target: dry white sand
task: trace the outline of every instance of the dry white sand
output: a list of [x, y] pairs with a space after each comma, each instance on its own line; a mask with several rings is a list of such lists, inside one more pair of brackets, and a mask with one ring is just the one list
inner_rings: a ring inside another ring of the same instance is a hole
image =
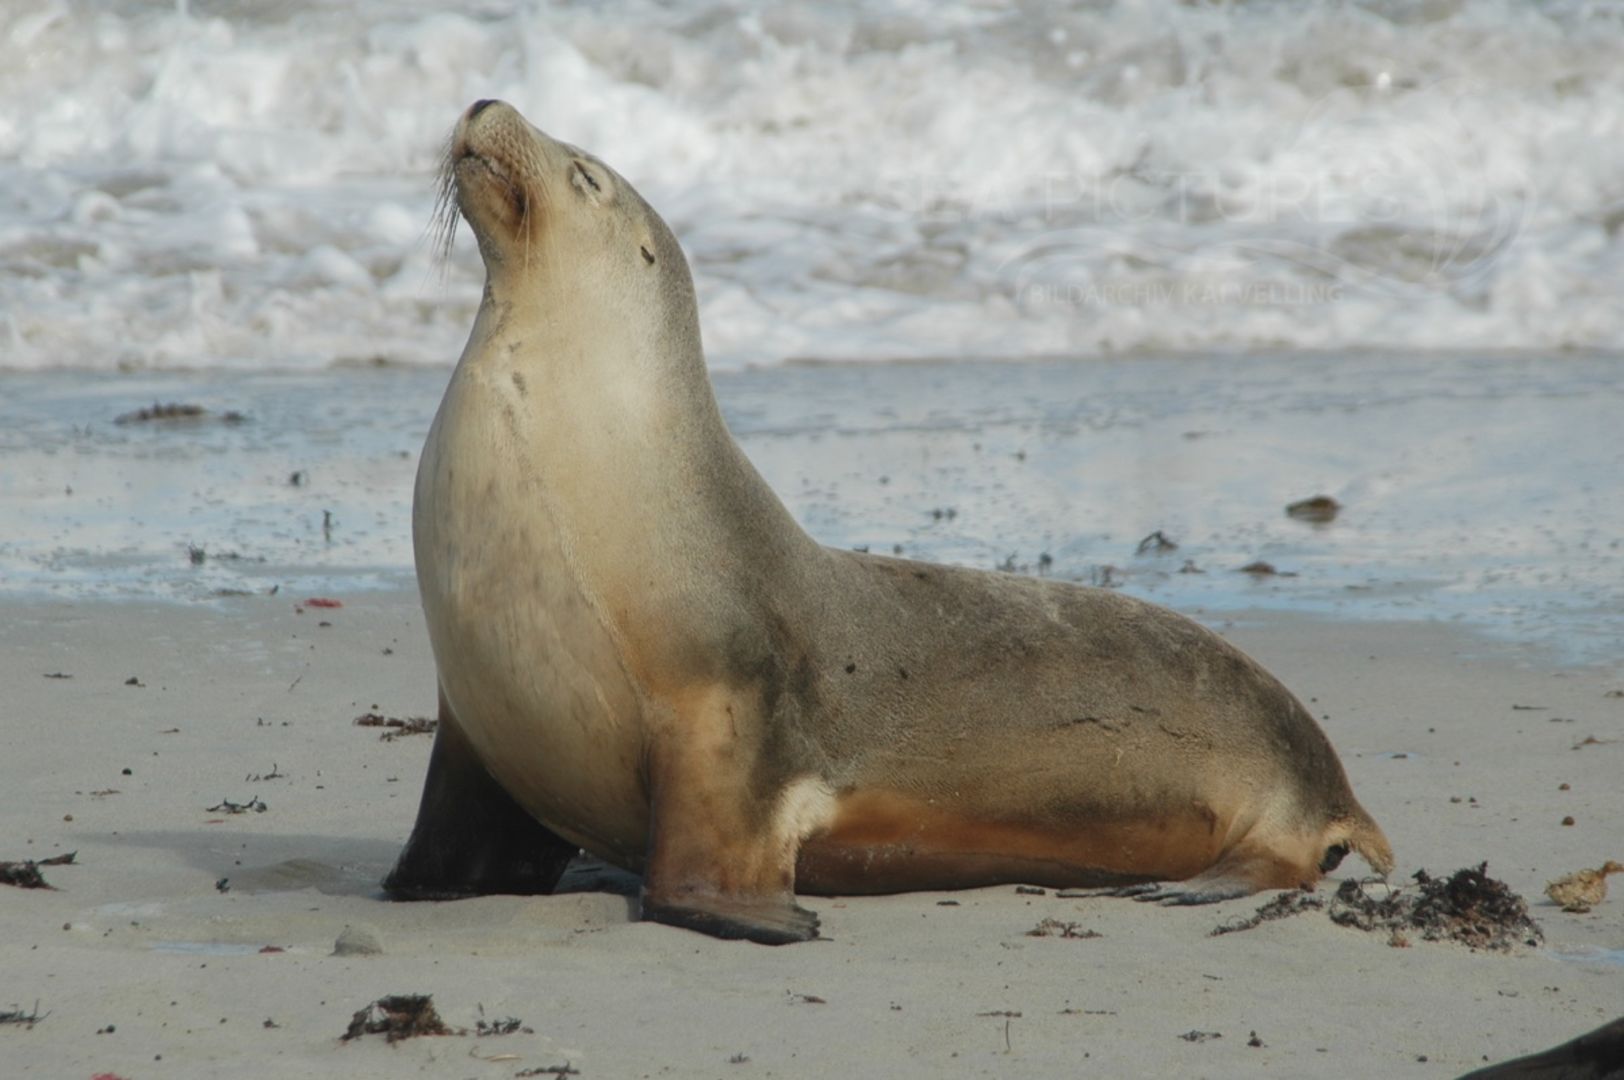
[[[584, 1077], [1293, 1076], [1446, 1076], [1554, 1044], [1624, 1012], [1624, 879], [1592, 914], [1564, 915], [1540, 896], [1547, 878], [1624, 855], [1624, 702], [1619, 669], [1562, 669], [1536, 655], [1439, 627], [1267, 617], [1225, 629], [1321, 714], [1359, 793], [1397, 847], [1400, 881], [1420, 866], [1438, 874], [1481, 862], [1529, 900], [1547, 943], [1501, 955], [1418, 941], [1405, 949], [1311, 913], [1218, 938], [1208, 932], [1267, 897], [1187, 909], [1017, 894], [1014, 889], [811, 901], [829, 940], [778, 949], [716, 940], [634, 920], [625, 876], [587, 875], [565, 896], [390, 904], [376, 890], [412, 823], [430, 741], [423, 735], [386, 742], [351, 721], [364, 711], [420, 716], [433, 707], [433, 673], [414, 596], [346, 597], [343, 609], [295, 614], [295, 595], [199, 605], [7, 603], [0, 624], [0, 860], [78, 853], [75, 865], [45, 868], [54, 891], [0, 888], [0, 1007], [39, 1008], [37, 1025], [0, 1025], [0, 1069], [6, 1076], [175, 1078], [227, 1076], [501, 1077], [568, 1062]], [[451, 1026], [516, 1016], [532, 1031], [507, 1036], [338, 1041], [353, 1012], [389, 993], [429, 993]], [[333, 942], [347, 925], [372, 931], [382, 955], [334, 957]], [[1101, 935], [1084, 941], [1026, 936], [1046, 916], [1077, 922]], [[231, 816], [208, 808], [257, 798], [268, 809]], [[1351, 858], [1336, 877], [1366, 872]]]

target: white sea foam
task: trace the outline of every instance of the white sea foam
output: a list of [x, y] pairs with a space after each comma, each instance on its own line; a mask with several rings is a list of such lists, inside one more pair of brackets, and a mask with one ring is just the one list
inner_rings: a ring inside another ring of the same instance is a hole
[[442, 270], [427, 239], [436, 157], [458, 112], [480, 96], [509, 99], [549, 132], [594, 150], [636, 183], [680, 233], [694, 263], [711, 361], [724, 367], [804, 356], [858, 358], [1264, 347], [1624, 348], [1624, 15], [1615, 3], [1379, 0], [1358, 4], [1120, 2], [1006, 6], [974, 0], [870, 0], [842, 7], [622, 0], [585, 6], [490, 1], [453, 15], [431, 0], [255, 4], [240, 0], [7, 0], [0, 24], [0, 368], [316, 368], [374, 357], [443, 364], [456, 356], [479, 295], [480, 267], [466, 234]]

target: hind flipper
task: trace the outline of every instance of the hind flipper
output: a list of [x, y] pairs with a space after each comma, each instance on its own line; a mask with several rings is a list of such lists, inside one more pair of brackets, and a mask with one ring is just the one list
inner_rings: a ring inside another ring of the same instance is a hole
[[554, 834], [529, 815], [500, 787], [478, 759], [442, 695], [440, 702], [439, 721], [415, 827], [397, 862], [382, 884], [389, 897], [402, 900], [437, 900], [489, 894], [549, 894], [579, 848]]

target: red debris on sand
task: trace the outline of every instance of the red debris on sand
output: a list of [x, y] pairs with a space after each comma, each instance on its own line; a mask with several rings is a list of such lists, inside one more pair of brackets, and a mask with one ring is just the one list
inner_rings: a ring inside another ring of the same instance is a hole
[[336, 599], [318, 597], [305, 600], [305, 606], [316, 608], [342, 608], [342, 602]]

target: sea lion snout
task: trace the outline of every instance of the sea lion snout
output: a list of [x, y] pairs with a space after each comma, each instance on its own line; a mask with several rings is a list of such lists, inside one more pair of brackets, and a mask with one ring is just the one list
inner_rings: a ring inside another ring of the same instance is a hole
[[558, 213], [567, 203], [600, 210], [616, 200], [617, 184], [602, 163], [534, 127], [519, 111], [500, 99], [480, 99], [464, 110], [453, 131], [442, 170], [441, 228], [452, 230], [458, 210], [473, 228], [488, 262], [494, 257], [498, 263], [514, 249], [530, 253], [530, 244], [560, 225]]
[[456, 173], [460, 196], [466, 197], [461, 169], [475, 163], [500, 176], [515, 187], [527, 187], [542, 175], [551, 141], [537, 131], [515, 110], [504, 102], [486, 99], [475, 103], [460, 118], [454, 130], [448, 157], [449, 166]]
[[456, 130], [459, 137], [468, 129], [483, 117], [483, 122], [488, 124], [493, 122], [502, 123], [513, 121], [529, 126], [517, 109], [500, 99], [479, 99], [472, 103], [459, 118]]

